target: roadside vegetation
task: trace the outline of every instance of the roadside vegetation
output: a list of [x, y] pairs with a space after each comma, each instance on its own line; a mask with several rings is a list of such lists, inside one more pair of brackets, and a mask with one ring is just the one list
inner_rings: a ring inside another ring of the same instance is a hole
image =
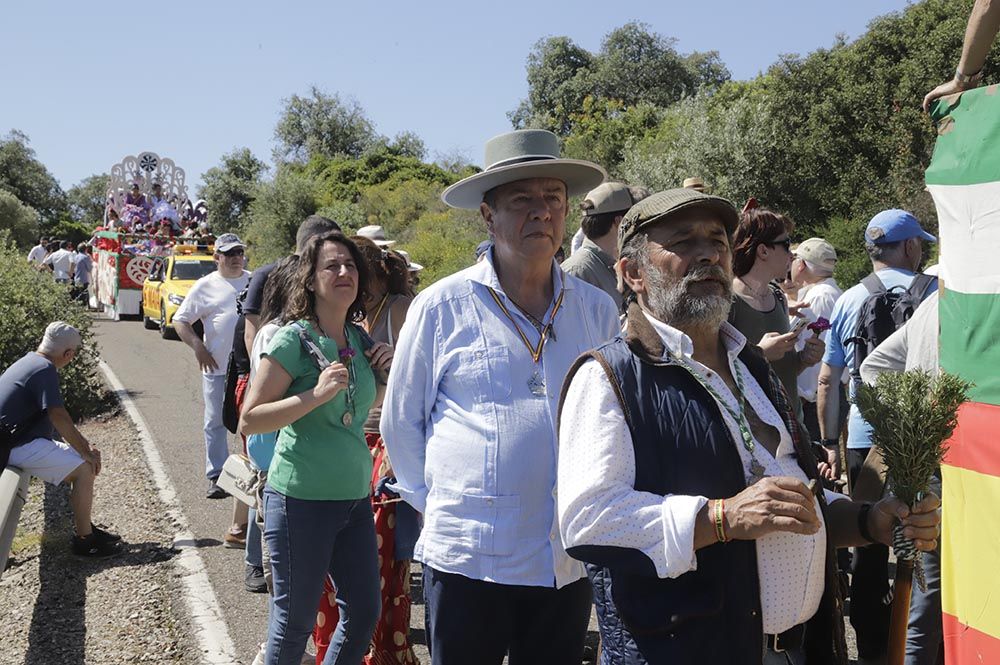
[[38, 272], [27, 262], [24, 253], [0, 231], [0, 368], [5, 368], [27, 353], [36, 349], [42, 338], [46, 327], [52, 321], [63, 320], [78, 328], [83, 338], [83, 346], [74, 361], [60, 371], [61, 389], [68, 410], [75, 418], [88, 417], [108, 411], [114, 403], [98, 373], [97, 358], [93, 337], [90, 331], [92, 318], [83, 306], [71, 300], [68, 286], [55, 283], [50, 272]]

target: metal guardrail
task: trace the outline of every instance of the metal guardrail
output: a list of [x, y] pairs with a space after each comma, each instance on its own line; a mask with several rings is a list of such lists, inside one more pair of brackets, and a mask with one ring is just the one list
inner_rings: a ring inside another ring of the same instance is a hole
[[0, 475], [0, 578], [6, 568], [9, 554], [23, 506], [27, 499], [30, 474], [15, 467], [7, 466]]

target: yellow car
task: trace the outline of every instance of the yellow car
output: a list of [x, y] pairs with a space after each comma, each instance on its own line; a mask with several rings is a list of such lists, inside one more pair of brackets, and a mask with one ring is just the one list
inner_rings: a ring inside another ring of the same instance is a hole
[[146, 329], [159, 329], [162, 337], [166, 339], [179, 339], [172, 323], [173, 316], [196, 280], [215, 271], [217, 267], [211, 253], [203, 253], [193, 246], [175, 246], [173, 254], [167, 257], [157, 258], [148, 276], [143, 283], [142, 302], [143, 322]]

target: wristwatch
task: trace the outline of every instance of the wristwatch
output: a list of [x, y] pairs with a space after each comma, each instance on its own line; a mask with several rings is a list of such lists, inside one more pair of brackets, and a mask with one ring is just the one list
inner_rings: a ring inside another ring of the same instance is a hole
[[835, 447], [839, 448], [839, 439], [835, 438], [825, 438], [820, 441], [820, 444], [824, 447]]
[[981, 69], [977, 72], [971, 75], [963, 74], [960, 69], [956, 69], [954, 80], [963, 90], [973, 88], [979, 84], [983, 77], [983, 70]]

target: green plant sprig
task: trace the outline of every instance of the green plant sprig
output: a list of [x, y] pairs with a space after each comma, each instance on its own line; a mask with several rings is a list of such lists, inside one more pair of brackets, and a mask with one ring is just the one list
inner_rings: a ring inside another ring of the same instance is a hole
[[872, 443], [882, 454], [894, 493], [899, 499], [912, 506], [920, 494], [926, 492], [932, 475], [938, 468], [947, 449], [945, 443], [956, 428], [958, 408], [966, 401], [971, 384], [954, 375], [942, 372], [936, 377], [924, 370], [912, 370], [900, 373], [887, 372], [879, 375], [874, 385], [864, 385], [859, 388], [855, 400], [864, 418], [872, 427]]

